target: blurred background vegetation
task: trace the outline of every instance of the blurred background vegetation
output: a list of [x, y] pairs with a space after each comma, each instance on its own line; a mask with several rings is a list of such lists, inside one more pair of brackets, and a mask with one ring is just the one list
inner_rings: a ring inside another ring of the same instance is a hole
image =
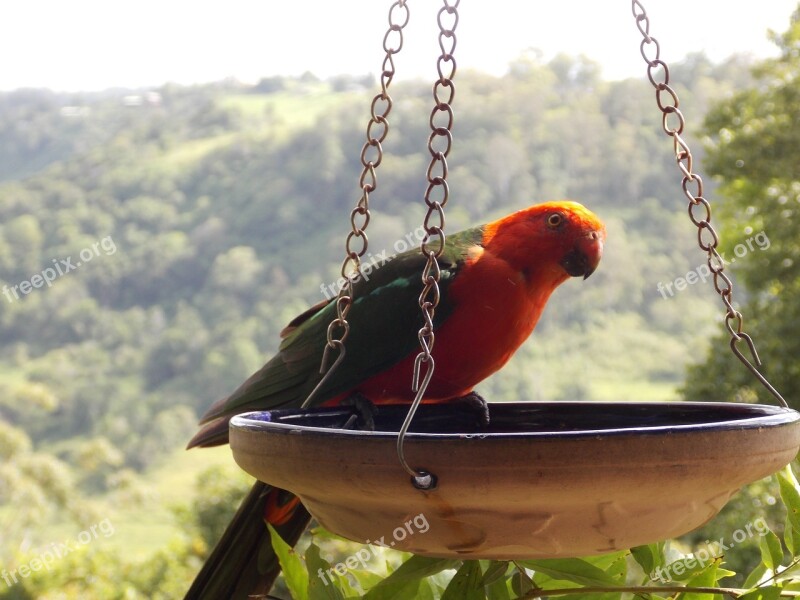
[[[0, 567], [11, 570], [107, 518], [115, 532], [78, 547], [53, 565], [0, 590], [0, 598], [179, 598], [250, 483], [233, 465], [228, 448], [184, 452], [198, 415], [213, 401], [231, 391], [276, 350], [279, 330], [294, 316], [323, 297], [320, 287], [336, 281], [350, 207], [357, 198], [358, 159], [375, 79], [343, 76], [322, 82], [309, 73], [295, 80], [273, 76], [252, 87], [228, 81], [207, 85], [75, 94], [26, 89], [0, 95], [0, 289], [10, 289], [58, 262], [110, 237], [116, 250], [99, 254], [46, 287], [0, 298]], [[567, 197], [584, 203], [608, 223], [607, 253], [598, 272], [581, 286], [570, 282], [557, 291], [534, 335], [503, 371], [478, 388], [491, 401], [561, 399], [600, 400], [770, 400], [729, 354], [720, 318], [725, 314], [711, 284], [698, 283], [671, 295], [657, 289], [705, 263], [689, 221], [670, 142], [662, 132], [652, 88], [645, 78], [607, 82], [590, 58], [561, 55], [546, 63], [533, 54], [519, 57], [502, 77], [459, 71], [448, 229], [455, 231], [540, 201]], [[775, 38], [784, 56], [755, 65], [740, 55], [715, 65], [699, 54], [672, 66], [671, 79], [686, 113], [688, 139], [705, 179], [728, 258], [736, 245], [763, 230], [772, 245], [755, 249], [731, 265], [739, 302], [770, 377], [797, 408], [800, 239], [797, 218], [800, 195], [800, 34], [797, 13], [788, 32]], [[431, 88], [425, 81], [395, 84], [395, 102], [370, 225], [370, 247], [376, 255], [416, 229], [421, 221]], [[728, 534], [774, 505], [776, 490], [764, 481], [741, 495], [721, 517], [681, 542], [688, 545]], [[740, 548], [725, 561], [743, 569], [753, 557]]]

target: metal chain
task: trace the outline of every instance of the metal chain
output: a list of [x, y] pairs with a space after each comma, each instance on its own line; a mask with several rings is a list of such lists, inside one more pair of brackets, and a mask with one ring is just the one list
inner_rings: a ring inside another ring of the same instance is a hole
[[[743, 315], [733, 307], [733, 285], [731, 280], [724, 272], [724, 261], [717, 250], [719, 236], [711, 224], [711, 206], [703, 194], [703, 179], [693, 171], [693, 157], [688, 145], [682, 136], [686, 120], [679, 108], [679, 96], [669, 84], [669, 66], [660, 57], [660, 46], [656, 38], [650, 35], [650, 20], [640, 0], [632, 0], [632, 13], [642, 37], [640, 52], [647, 65], [647, 76], [656, 91], [656, 102], [662, 114], [662, 127], [665, 133], [672, 138], [677, 165], [683, 175], [681, 186], [684, 194], [688, 200], [688, 214], [697, 229], [699, 247], [707, 253], [707, 264], [714, 277], [714, 286], [726, 308], [725, 324], [731, 336], [730, 349], [761, 383], [784, 407], [788, 407], [787, 402], [758, 369], [761, 363], [752, 338], [743, 331]], [[744, 341], [748, 347], [754, 362], [743, 355], [737, 344]]]
[[[360, 154], [362, 169], [359, 179], [361, 195], [350, 215], [351, 230], [345, 239], [345, 256], [340, 269], [341, 276], [345, 281], [336, 298], [337, 315], [330, 323], [327, 330], [327, 340], [320, 367], [321, 379], [303, 403], [304, 408], [309, 405], [313, 397], [343, 361], [346, 353], [344, 344], [349, 334], [350, 327], [347, 319], [354, 297], [353, 283], [361, 274], [361, 258], [366, 254], [368, 247], [367, 227], [370, 220], [369, 197], [377, 188], [376, 170], [383, 160], [382, 144], [389, 132], [389, 123], [387, 119], [393, 105], [388, 89], [395, 74], [394, 56], [403, 48], [403, 30], [409, 22], [410, 14], [406, 0], [397, 0], [391, 5], [388, 18], [389, 26], [383, 39], [383, 48], [385, 52], [380, 80], [381, 89], [371, 102], [371, 117], [366, 128], [366, 140]], [[330, 353], [335, 350], [339, 353], [335, 361], [329, 369]], [[356, 239], [361, 240], [360, 248], [353, 248]]]
[[[436, 476], [428, 472], [411, 468], [406, 461], [403, 450], [404, 438], [434, 373], [435, 365], [432, 353], [435, 341], [433, 321], [435, 312], [440, 300], [439, 286], [441, 271], [438, 260], [445, 248], [445, 216], [444, 209], [449, 197], [447, 157], [452, 147], [453, 110], [451, 106], [455, 92], [453, 80], [456, 70], [456, 62], [453, 54], [456, 44], [455, 30], [459, 20], [458, 7], [460, 0], [451, 3], [446, 0], [436, 16], [439, 29], [438, 41], [441, 53], [437, 60], [438, 79], [433, 86], [434, 107], [431, 112], [429, 122], [431, 131], [427, 145], [431, 158], [426, 174], [428, 184], [424, 198], [427, 210], [423, 223], [425, 233], [419, 249], [427, 259], [421, 278], [424, 287], [419, 297], [419, 303], [424, 322], [418, 333], [421, 351], [415, 359], [412, 386], [412, 390], [416, 395], [398, 435], [397, 446], [398, 457], [403, 467], [412, 477], [412, 482], [418, 489], [431, 489], [436, 486]], [[428, 366], [420, 383], [423, 365]]]

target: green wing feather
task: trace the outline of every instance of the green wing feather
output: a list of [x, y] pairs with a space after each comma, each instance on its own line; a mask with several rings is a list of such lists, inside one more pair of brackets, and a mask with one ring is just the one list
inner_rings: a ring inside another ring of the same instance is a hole
[[[423, 323], [417, 299], [422, 289], [421, 275], [426, 260], [417, 248], [390, 258], [373, 268], [367, 279], [362, 278], [354, 284], [355, 301], [348, 315], [350, 333], [346, 343], [346, 358], [314, 398], [314, 404], [320, 404], [399, 362], [417, 346], [417, 332]], [[317, 304], [293, 320], [282, 332], [283, 339], [278, 353], [229, 396], [215, 403], [203, 417], [203, 422], [225, 419], [242, 412], [300, 405], [320, 380], [319, 370], [326, 340], [327, 327], [336, 314], [335, 300]], [[466, 258], [469, 248], [481, 243], [484, 227], [477, 227], [448, 236], [445, 251], [439, 259], [441, 271], [440, 289], [441, 299], [435, 315], [435, 327], [442, 323], [454, 308], [448, 300], [447, 289]], [[202, 445], [203, 441], [196, 438], [193, 445]]]

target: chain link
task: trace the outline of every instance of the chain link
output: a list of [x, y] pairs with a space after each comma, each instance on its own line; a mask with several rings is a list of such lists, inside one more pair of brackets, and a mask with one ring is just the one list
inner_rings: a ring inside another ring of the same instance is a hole
[[[674, 89], [669, 85], [670, 73], [667, 63], [660, 58], [660, 46], [656, 38], [650, 35], [650, 20], [640, 0], [632, 0], [632, 13], [642, 37], [640, 48], [641, 54], [647, 65], [647, 75], [656, 92], [656, 102], [662, 114], [662, 127], [665, 133], [673, 139], [673, 146], [677, 165], [683, 176], [681, 186], [688, 201], [689, 218], [697, 228], [698, 246], [707, 253], [707, 264], [714, 277], [714, 286], [726, 308], [725, 325], [731, 337], [730, 348], [737, 357], [784, 407], [788, 407], [786, 401], [757, 368], [761, 363], [751, 337], [743, 331], [743, 316], [733, 305], [733, 283], [724, 272], [724, 262], [717, 249], [719, 237], [711, 222], [711, 207], [703, 195], [703, 180], [693, 169], [693, 157], [688, 145], [682, 136], [685, 125], [685, 118], [679, 107], [679, 98]], [[753, 362], [743, 355], [738, 345], [742, 340], [748, 346]]]
[[[345, 239], [345, 256], [340, 269], [341, 276], [345, 281], [336, 298], [336, 316], [328, 326], [326, 343], [319, 372], [324, 375], [304, 402], [303, 407], [307, 407], [316, 393], [345, 358], [345, 345], [350, 329], [347, 319], [354, 297], [353, 283], [361, 274], [361, 259], [367, 252], [369, 242], [366, 232], [371, 216], [369, 204], [370, 194], [377, 189], [377, 169], [383, 158], [382, 144], [389, 132], [388, 116], [394, 106], [388, 90], [395, 74], [394, 55], [400, 52], [404, 42], [403, 31], [409, 21], [410, 15], [406, 0], [398, 0], [391, 5], [388, 18], [389, 26], [383, 39], [383, 48], [385, 52], [380, 80], [381, 86], [380, 92], [374, 96], [370, 108], [370, 119], [366, 128], [366, 140], [359, 155], [363, 169], [358, 179], [361, 195], [350, 215], [351, 230]], [[330, 366], [330, 355], [333, 350], [338, 353], [334, 363]]]
[[424, 197], [427, 209], [423, 224], [425, 234], [419, 248], [427, 260], [421, 276], [423, 289], [419, 297], [419, 304], [423, 318], [423, 325], [417, 333], [421, 350], [415, 359], [412, 383], [412, 390], [416, 395], [398, 435], [397, 446], [398, 457], [403, 467], [412, 477], [413, 484], [420, 489], [432, 489], [436, 484], [436, 476], [428, 472], [411, 468], [405, 459], [403, 449], [404, 438], [434, 373], [435, 363], [432, 355], [435, 339], [433, 320], [440, 298], [439, 283], [442, 275], [438, 260], [445, 248], [445, 207], [449, 198], [448, 171], [447, 159], [452, 147], [452, 130], [454, 117], [451, 105], [455, 94], [454, 78], [456, 71], [456, 62], [453, 54], [457, 42], [455, 31], [459, 21], [458, 7], [460, 0], [451, 3], [445, 0], [437, 15], [439, 30], [438, 39], [441, 53], [436, 62], [438, 77], [433, 86], [434, 106], [429, 117], [430, 133], [427, 146], [431, 159], [426, 172], [427, 186]]
[[[423, 224], [425, 231], [420, 250], [427, 260], [422, 276], [423, 289], [419, 298], [419, 305], [422, 311], [424, 324], [418, 333], [421, 351], [417, 358], [412, 390], [416, 392], [422, 389], [419, 383], [420, 363], [430, 363], [429, 372], [433, 372], [433, 359], [431, 355], [434, 345], [433, 317], [440, 298], [439, 284], [441, 273], [438, 260], [445, 248], [445, 207], [449, 199], [448, 170], [447, 158], [452, 148], [452, 130], [454, 117], [451, 105], [455, 92], [453, 80], [456, 70], [456, 62], [453, 54], [456, 44], [455, 29], [460, 19], [457, 10], [460, 0], [451, 4], [446, 1], [438, 13], [437, 20], [439, 27], [439, 45], [442, 52], [437, 61], [438, 80], [434, 83], [433, 90], [434, 106], [429, 117], [430, 133], [427, 146], [431, 159], [426, 172], [427, 186], [424, 197], [427, 209]], [[442, 92], [446, 89], [448, 93], [446, 98], [442, 99]]]

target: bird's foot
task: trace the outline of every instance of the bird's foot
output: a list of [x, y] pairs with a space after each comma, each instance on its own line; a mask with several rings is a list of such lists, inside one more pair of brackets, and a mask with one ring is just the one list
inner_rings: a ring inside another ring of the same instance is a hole
[[474, 415], [476, 425], [479, 429], [483, 429], [489, 426], [490, 420], [490, 413], [488, 403], [478, 393], [472, 392], [461, 397], [456, 398], [447, 403], [448, 405], [456, 409]]
[[342, 427], [344, 429], [356, 429], [364, 431], [375, 431], [375, 425], [374, 418], [378, 411], [377, 406], [361, 393], [355, 392], [340, 402], [342, 406], [352, 406], [353, 412]]

